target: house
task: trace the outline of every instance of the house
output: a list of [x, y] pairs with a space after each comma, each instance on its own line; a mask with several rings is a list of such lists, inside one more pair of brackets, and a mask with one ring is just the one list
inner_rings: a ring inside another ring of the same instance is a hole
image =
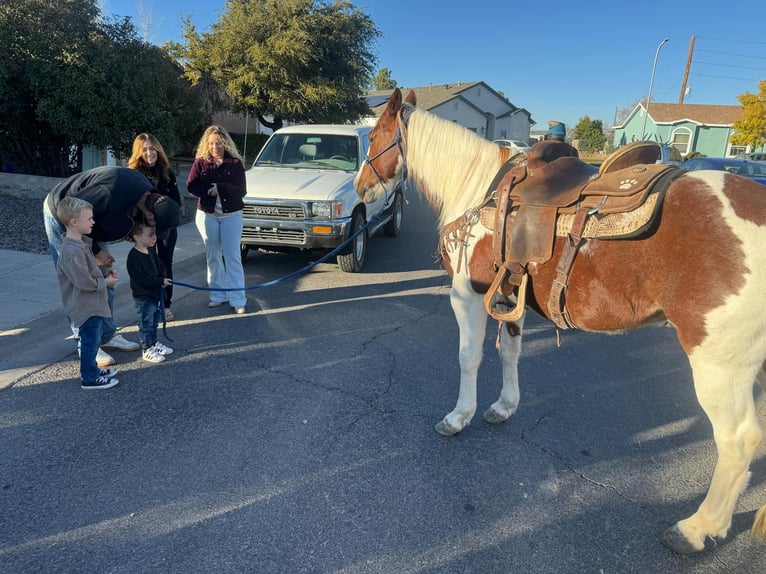
[[[477, 81], [409, 88], [400, 88], [405, 96], [411, 88], [416, 95], [418, 107], [442, 118], [459, 124], [488, 140], [501, 139], [513, 139], [529, 143], [531, 125], [536, 125], [530, 114], [525, 108], [519, 108], [484, 82]], [[374, 125], [378, 118], [383, 112], [393, 90], [368, 92], [367, 101], [374, 115], [362, 120], [363, 124]]]
[[755, 150], [748, 146], [733, 145], [729, 138], [734, 134], [733, 123], [743, 118], [743, 109], [739, 106], [691, 104], [650, 103], [647, 111], [645, 102], [640, 102], [622, 124], [614, 126], [614, 143], [615, 147], [643, 139], [673, 144], [685, 156], [694, 151], [710, 157], [732, 157]]

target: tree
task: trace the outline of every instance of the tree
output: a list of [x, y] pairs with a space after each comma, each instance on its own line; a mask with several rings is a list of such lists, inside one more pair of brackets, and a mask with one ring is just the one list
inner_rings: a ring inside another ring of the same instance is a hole
[[183, 79], [181, 68], [160, 49], [141, 41], [129, 19], [112, 20], [103, 18], [94, 0], [13, 0], [0, 3], [0, 47], [7, 56], [0, 63], [0, 137], [3, 168], [9, 163], [18, 171], [35, 174], [62, 176], [82, 169], [82, 146], [89, 145], [109, 149], [122, 156], [126, 155], [136, 134], [142, 131], [152, 131], [169, 151], [180, 148], [192, 129], [197, 138], [202, 127], [199, 100], [187, 80]]
[[372, 79], [372, 88], [376, 91], [391, 90], [397, 87], [397, 82], [391, 78], [390, 72], [388, 68], [381, 68], [376, 76]]
[[592, 120], [586, 115], [580, 119], [573, 131], [574, 139], [580, 140], [580, 150], [585, 151], [603, 150], [606, 139], [603, 133], [603, 122], [600, 120]]
[[758, 83], [759, 89], [759, 94], [754, 94], [747, 92], [736, 97], [742, 105], [743, 111], [743, 119], [734, 122], [733, 126], [735, 133], [731, 138], [731, 142], [737, 145], [750, 146], [757, 148], [766, 144], [766, 80], [763, 80]]
[[615, 111], [614, 125], [619, 125], [623, 123], [630, 115], [639, 103], [639, 100], [629, 105], [618, 109]]
[[[184, 65], [191, 80], [196, 83], [210, 78], [224, 89], [230, 101], [231, 111], [252, 113], [265, 126], [276, 129], [282, 126], [284, 119], [310, 123], [338, 123], [355, 120], [370, 112], [363, 97], [365, 87], [369, 87], [376, 60], [370, 44], [381, 34], [370, 18], [346, 0], [336, 0], [331, 3], [319, 0], [227, 0], [224, 12], [209, 33], [199, 34], [187, 25], [184, 45], [172, 45], [173, 53]], [[267, 121], [265, 115], [271, 115], [274, 121]]]

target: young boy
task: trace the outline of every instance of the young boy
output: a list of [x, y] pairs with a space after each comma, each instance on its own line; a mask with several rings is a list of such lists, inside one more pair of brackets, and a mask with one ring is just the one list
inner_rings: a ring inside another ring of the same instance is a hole
[[139, 221], [134, 226], [128, 239], [135, 243], [128, 255], [126, 264], [130, 279], [130, 284], [138, 317], [139, 333], [139, 340], [143, 350], [143, 358], [149, 362], [156, 363], [164, 361], [166, 356], [173, 353], [173, 349], [166, 346], [157, 340], [157, 327], [162, 315], [159, 303], [164, 292], [163, 288], [169, 286], [172, 281], [166, 277], [166, 270], [155, 250], [157, 239], [155, 227]]
[[102, 334], [102, 324], [105, 318], [111, 317], [107, 294], [107, 286], [111, 286], [118, 282], [117, 273], [111, 269], [104, 275], [92, 250], [92, 240], [86, 236], [93, 229], [94, 223], [92, 204], [77, 197], [67, 197], [60, 201], [56, 210], [56, 217], [66, 228], [57, 265], [57, 274], [64, 308], [74, 325], [79, 327], [80, 345], [81, 389], [108, 389], [118, 384], [120, 380], [113, 378], [117, 369], [99, 369], [96, 359]]

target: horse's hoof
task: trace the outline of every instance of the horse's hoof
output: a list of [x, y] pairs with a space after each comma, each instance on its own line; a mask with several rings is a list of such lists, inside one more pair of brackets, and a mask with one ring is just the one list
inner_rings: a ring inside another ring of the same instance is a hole
[[495, 410], [490, 408], [484, 412], [482, 416], [484, 421], [490, 424], [500, 424], [506, 421], [511, 415], [504, 416], [499, 413]]
[[441, 435], [447, 437], [452, 436], [458, 433], [462, 429], [452, 427], [447, 424], [446, 419], [439, 422], [435, 427], [436, 432]]
[[705, 548], [697, 548], [684, 537], [677, 525], [672, 526], [674, 527], [669, 528], [661, 535], [661, 543], [677, 554], [688, 555], [698, 552]]

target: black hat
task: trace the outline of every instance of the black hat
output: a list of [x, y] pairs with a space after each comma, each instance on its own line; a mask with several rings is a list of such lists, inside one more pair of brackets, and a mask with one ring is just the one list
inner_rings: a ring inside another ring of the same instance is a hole
[[159, 240], [163, 240], [167, 238], [171, 229], [175, 228], [180, 224], [181, 218], [181, 208], [175, 201], [166, 196], [153, 193], [146, 199], [146, 205], [149, 210], [154, 215], [156, 227], [156, 233]]

